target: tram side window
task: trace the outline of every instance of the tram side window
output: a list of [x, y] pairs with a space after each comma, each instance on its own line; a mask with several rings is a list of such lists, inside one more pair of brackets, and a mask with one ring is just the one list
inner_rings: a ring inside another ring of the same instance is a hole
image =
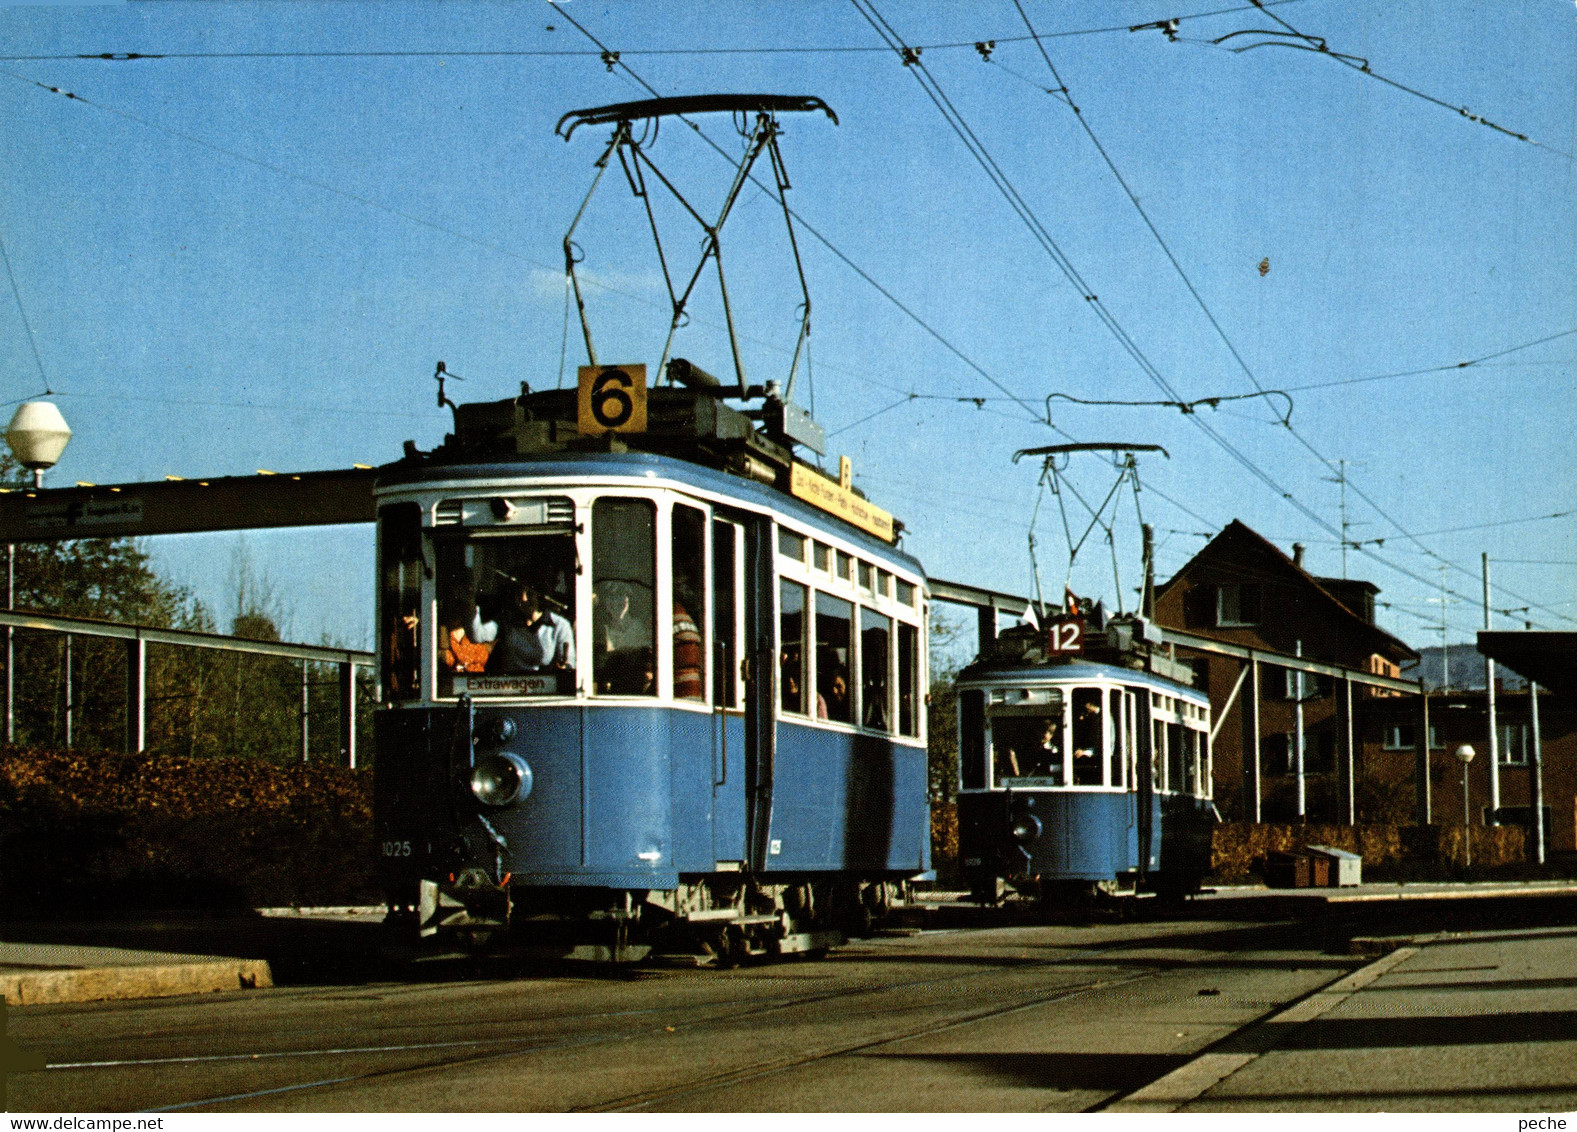
[[1192, 795], [1198, 793], [1198, 770], [1199, 732], [1185, 726], [1181, 731], [1182, 761], [1182, 791]]
[[779, 554], [799, 562], [805, 562], [805, 537], [786, 528], [778, 527], [778, 544]]
[[1073, 694], [1073, 781], [1074, 785], [1102, 786], [1105, 760], [1103, 690], [1096, 688], [1077, 688]]
[[807, 591], [806, 586], [783, 579], [780, 583], [780, 708], [785, 713], [806, 714], [805, 675], [807, 621], [806, 617]]
[[1123, 692], [1119, 689], [1110, 689], [1107, 693], [1107, 710], [1112, 738], [1108, 756], [1108, 770], [1107, 785], [1119, 787], [1124, 786], [1123, 771], [1126, 762], [1127, 735], [1123, 710], [1124, 702]]
[[399, 503], [382, 508], [380, 512], [382, 607], [383, 630], [380, 634], [384, 649], [382, 667], [384, 699], [393, 701], [414, 699], [420, 694], [419, 639], [421, 592], [423, 570], [421, 512], [417, 503]]
[[861, 609], [861, 722], [865, 727], [882, 731], [891, 731], [891, 718], [889, 677], [891, 654], [892, 620], [868, 609]]
[[1060, 787], [1066, 783], [1060, 703], [1047, 705], [1047, 714], [997, 716], [992, 719], [994, 785], [1017, 784]]
[[1156, 791], [1164, 791], [1169, 787], [1163, 774], [1166, 764], [1166, 724], [1158, 719], [1152, 719], [1151, 775], [1152, 789]]
[[960, 788], [965, 790], [982, 789], [986, 787], [984, 747], [984, 692], [976, 690], [965, 690], [958, 693]]
[[647, 500], [607, 497], [594, 500], [592, 513], [593, 633], [594, 638], [593, 679], [597, 693], [613, 695], [655, 695], [657, 690], [655, 637], [656, 513], [654, 504]]
[[1185, 752], [1183, 741], [1184, 729], [1180, 723], [1170, 722], [1165, 725], [1167, 736], [1167, 789], [1174, 792], [1181, 792], [1187, 789], [1186, 779], [1184, 774]]
[[683, 505], [674, 505], [671, 526], [673, 669], [671, 679], [673, 696], [677, 699], [705, 700], [706, 656], [703, 628], [705, 624], [704, 588], [706, 516], [701, 510]]
[[920, 702], [919, 681], [919, 627], [899, 622], [897, 629], [898, 699], [899, 733], [906, 736], [919, 736], [919, 718], [917, 706]]
[[853, 722], [850, 682], [852, 655], [852, 629], [853, 605], [849, 602], [818, 592], [816, 596], [815, 644], [816, 718], [845, 723]]
[[731, 708], [737, 706], [737, 689], [735, 677], [739, 661], [737, 623], [737, 596], [736, 577], [738, 525], [727, 521], [714, 519], [712, 524], [713, 546], [713, 629], [715, 641], [714, 688], [714, 702]]

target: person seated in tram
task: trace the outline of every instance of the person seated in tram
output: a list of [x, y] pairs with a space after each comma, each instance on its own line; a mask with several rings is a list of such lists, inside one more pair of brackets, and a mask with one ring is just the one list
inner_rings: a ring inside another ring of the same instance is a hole
[[817, 718], [843, 722], [851, 722], [848, 677], [847, 670], [840, 665], [833, 668], [817, 698]]
[[575, 668], [575, 644], [572, 626], [566, 618], [547, 607], [550, 599], [527, 583], [519, 583], [509, 589], [505, 612], [497, 623], [496, 640], [488, 657], [485, 670], [488, 675], [519, 675], [546, 671], [569, 672]]

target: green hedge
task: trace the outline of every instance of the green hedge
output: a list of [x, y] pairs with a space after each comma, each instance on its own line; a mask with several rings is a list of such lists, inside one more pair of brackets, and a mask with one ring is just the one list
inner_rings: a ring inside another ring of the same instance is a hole
[[0, 905], [11, 918], [35, 910], [96, 910], [131, 907], [240, 907], [378, 902], [372, 829], [372, 772], [316, 766], [286, 766], [239, 758], [189, 758], [97, 752], [0, 748]]

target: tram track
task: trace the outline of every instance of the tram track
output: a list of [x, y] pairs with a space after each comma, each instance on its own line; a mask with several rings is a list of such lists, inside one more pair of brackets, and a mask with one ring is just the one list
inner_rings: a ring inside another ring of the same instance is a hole
[[[150, 1106], [146, 1111], [189, 1111], [238, 1106], [285, 1094], [324, 1090], [325, 1099], [339, 1089], [456, 1071], [503, 1059], [542, 1057], [665, 1037], [679, 1031], [690, 1037], [736, 1031], [794, 1012], [856, 1018], [879, 1028], [878, 1017], [889, 1012], [940, 1011], [944, 1016], [885, 1032], [875, 1032], [783, 1057], [761, 1057], [698, 1077], [569, 1107], [573, 1111], [625, 1111], [653, 1105], [897, 1043], [1143, 981], [1176, 970], [1175, 960], [1125, 953], [1181, 946], [1192, 951], [1206, 946], [1215, 959], [1235, 951], [1264, 948], [1297, 926], [1275, 923], [1157, 934], [1140, 939], [1114, 939], [1033, 960], [981, 953], [967, 956], [972, 968], [873, 984], [867, 979], [815, 993], [755, 999], [745, 992], [701, 1003], [665, 1003], [655, 1007], [488, 1021], [487, 1027], [551, 1024], [589, 1032], [419, 1042], [343, 1043], [325, 1047], [193, 1054], [148, 1058], [107, 1058], [55, 1064], [46, 1072], [198, 1069], [216, 1063], [308, 1063], [321, 1072], [302, 1080], [287, 1072], [261, 1088], [228, 1090], [168, 1105]], [[1005, 991], [1013, 1000], [981, 1009], [967, 985], [994, 976], [1029, 980], [1082, 963], [1117, 961], [1150, 969]], [[359, 1072], [321, 1073], [331, 1062], [358, 1057], [407, 1057], [420, 1058], [415, 1064], [365, 1066]], [[909, 950], [903, 961], [946, 963], [962, 961], [954, 954], [925, 955]], [[899, 956], [877, 952], [845, 956], [854, 962], [890, 960]], [[966, 940], [1018, 951], [1018, 944], [974, 938]], [[948, 1005], [961, 997], [976, 1008], [960, 1011]], [[813, 1026], [817, 1020], [810, 1016], [782, 1026]], [[647, 1020], [660, 1015], [672, 1024], [658, 1027]], [[926, 996], [919, 1003], [903, 1001], [918, 992]]]

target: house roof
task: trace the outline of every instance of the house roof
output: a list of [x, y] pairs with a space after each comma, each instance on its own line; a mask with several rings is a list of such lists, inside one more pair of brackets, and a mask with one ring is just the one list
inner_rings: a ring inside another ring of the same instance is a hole
[[1372, 651], [1386, 656], [1393, 661], [1416, 660], [1419, 654], [1405, 643], [1353, 611], [1331, 592], [1331, 588], [1367, 588], [1376, 593], [1380, 591], [1370, 583], [1347, 580], [1319, 579], [1310, 574], [1272, 543], [1235, 518], [1157, 591], [1157, 599], [1163, 598], [1200, 565], [1216, 565], [1237, 574], [1248, 572], [1260, 575], [1266, 580], [1283, 580], [1300, 586], [1325, 607], [1326, 612], [1344, 628], [1368, 640]]

